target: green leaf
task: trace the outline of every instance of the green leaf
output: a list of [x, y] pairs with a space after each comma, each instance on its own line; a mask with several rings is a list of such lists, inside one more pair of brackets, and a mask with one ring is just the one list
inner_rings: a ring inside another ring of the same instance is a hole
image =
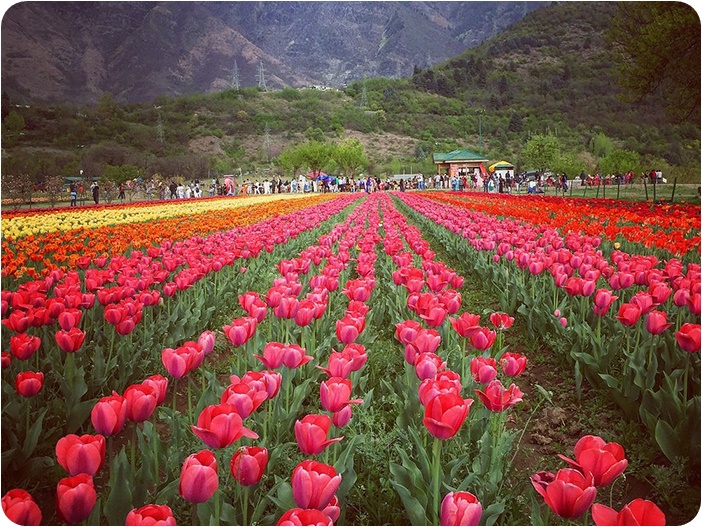
[[682, 455], [679, 438], [671, 426], [666, 421], [660, 420], [656, 423], [655, 434], [655, 439], [664, 454], [670, 461], [674, 461], [678, 457]]
[[406, 487], [392, 480], [392, 485], [398, 493], [412, 524], [416, 526], [423, 525], [429, 525], [426, 509], [422, 505], [412, 494]]
[[105, 503], [104, 513], [110, 525], [123, 525], [127, 515], [133, 507], [131, 490], [132, 486], [129, 463], [124, 448], [113, 459], [110, 472], [109, 494]]
[[38, 439], [41, 433], [43, 420], [48, 408], [44, 408], [39, 414], [39, 415], [33, 423], [26, 438], [25, 439], [22, 448], [22, 453], [25, 458], [29, 458], [35, 450], [37, 445]]

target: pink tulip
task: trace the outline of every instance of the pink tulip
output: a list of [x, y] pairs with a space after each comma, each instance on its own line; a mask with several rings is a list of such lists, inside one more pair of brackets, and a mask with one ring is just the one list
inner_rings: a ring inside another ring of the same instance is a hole
[[476, 357], [471, 360], [470, 369], [473, 380], [477, 383], [482, 384], [486, 384], [493, 380], [497, 375], [497, 364], [494, 358]]
[[293, 471], [292, 476], [292, 490], [294, 500], [298, 507], [307, 509], [310, 508], [321, 510], [325, 508], [331, 501], [341, 483], [341, 477], [332, 466], [310, 460], [302, 461]]
[[500, 357], [500, 364], [504, 374], [510, 377], [518, 376], [523, 372], [527, 364], [527, 358], [521, 354], [506, 352]]
[[191, 425], [191, 429], [195, 435], [201, 439], [207, 446], [214, 449], [227, 447], [242, 437], [258, 438], [257, 434], [244, 426], [242, 418], [236, 411], [236, 407], [226, 404], [206, 406], [200, 414], [197, 421], [197, 426]]
[[230, 471], [235, 480], [240, 484], [244, 486], [250, 486], [259, 482], [267, 466], [269, 456], [266, 448], [249, 446], [243, 446], [238, 449], [231, 458], [230, 467]]
[[341, 441], [344, 436], [327, 440], [328, 433], [332, 423], [331, 418], [324, 414], [309, 414], [301, 420], [296, 420], [294, 430], [297, 443], [303, 454], [308, 455], [316, 455], [322, 452], [331, 444]]
[[482, 513], [482, 506], [474, 494], [463, 491], [457, 492], [449, 492], [442, 501], [440, 515], [440, 526], [477, 526], [480, 521]]
[[210, 499], [217, 489], [219, 485], [217, 461], [213, 453], [208, 450], [202, 450], [197, 453], [190, 455], [183, 464], [181, 471], [179, 483], [179, 494], [187, 501], [193, 503], [201, 503]]

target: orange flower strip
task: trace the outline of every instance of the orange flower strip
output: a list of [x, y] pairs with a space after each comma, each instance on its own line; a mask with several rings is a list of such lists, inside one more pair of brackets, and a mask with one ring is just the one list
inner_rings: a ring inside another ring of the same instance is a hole
[[[153, 220], [140, 223], [131, 223], [93, 228], [81, 228], [35, 235], [30, 234], [17, 239], [2, 239], [2, 276], [17, 278], [28, 277], [32, 279], [47, 275], [52, 269], [74, 270], [81, 258], [91, 259], [99, 255], [108, 256], [121, 254], [130, 249], [140, 249], [160, 244], [165, 241], [177, 241], [256, 223], [270, 217], [286, 214], [337, 198], [338, 195], [324, 194], [295, 199], [271, 201], [249, 206], [206, 211], [201, 213]], [[184, 207], [187, 202], [181, 202]]]
[[559, 197], [479, 193], [422, 192], [421, 195], [436, 201], [453, 205], [473, 211], [500, 217], [509, 217], [532, 225], [556, 228], [562, 233], [577, 232], [613, 241], [618, 238], [650, 248], [664, 249], [677, 256], [682, 256], [691, 251], [700, 252], [700, 207], [688, 204], [653, 204], [645, 202], [628, 202], [603, 199], [563, 198]]

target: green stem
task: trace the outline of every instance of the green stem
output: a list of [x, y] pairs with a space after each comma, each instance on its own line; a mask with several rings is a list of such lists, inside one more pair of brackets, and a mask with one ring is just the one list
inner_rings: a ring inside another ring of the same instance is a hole
[[683, 402], [687, 411], [688, 393], [688, 374], [689, 370], [690, 352], [683, 351], [686, 355], [685, 363], [685, 367], [683, 381]]
[[248, 521], [248, 517], [249, 495], [249, 486], [244, 487], [244, 497], [243, 516], [244, 520], [243, 525], [246, 526], [249, 524]]
[[191, 388], [192, 384], [191, 377], [188, 377], [188, 414], [189, 420], [191, 423], [193, 419], [192, 412], [192, 405], [191, 392], [192, 392]]
[[176, 410], [177, 394], [177, 390], [178, 380], [176, 377], [174, 380], [173, 386], [173, 390], [172, 405], [173, 412], [175, 415]]
[[218, 489], [215, 494], [215, 510], [214, 514], [215, 518], [215, 525], [220, 525], [220, 519], [221, 497], [221, 489]]
[[434, 496], [434, 506], [433, 508], [435, 517], [436, 525], [440, 525], [440, 472], [441, 452], [442, 440], [438, 438], [435, 438], [433, 448], [433, 474]]
[[159, 437], [156, 427], [153, 427], [152, 438], [151, 438], [153, 445], [154, 467], [154, 479], [157, 485], [160, 483], [159, 472], [159, 455], [158, 451], [159, 451], [158, 445]]
[[132, 473], [136, 475], [136, 454], [137, 432], [137, 423], [134, 423], [131, 446], [131, 461]]

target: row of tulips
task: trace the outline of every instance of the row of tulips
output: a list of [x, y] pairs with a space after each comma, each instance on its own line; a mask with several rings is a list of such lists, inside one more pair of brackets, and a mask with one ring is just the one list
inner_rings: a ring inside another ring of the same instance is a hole
[[431, 199], [492, 216], [514, 218], [527, 224], [554, 228], [562, 232], [572, 231], [602, 238], [613, 242], [638, 244], [647, 248], [664, 249], [672, 255], [680, 257], [688, 253], [700, 253], [700, 221], [699, 206], [687, 204], [656, 204], [641, 202], [630, 202], [602, 199], [563, 198], [553, 196], [489, 195], [474, 193], [426, 192], [421, 194]]
[[450, 248], [473, 262], [477, 271], [496, 287], [504, 287], [503, 308], [509, 310], [519, 309], [532, 329], [551, 327], [561, 340], [575, 366], [576, 389], [586, 378], [591, 385], [608, 390], [629, 418], [643, 420], [663, 452], [672, 460], [678, 456], [699, 459], [699, 430], [700, 266], [695, 262], [684, 263], [678, 259], [660, 260], [653, 255], [644, 256], [613, 249], [609, 255], [598, 249], [600, 239], [571, 231], [565, 236], [550, 228], [537, 227], [509, 219], [500, 219], [450, 206], [437, 210], [433, 200], [403, 195], [401, 200], [427, 219], [427, 228], [446, 227], [435, 232]]
[[[563, 518], [580, 518], [592, 505], [592, 516], [597, 525], [645, 524], [665, 525], [665, 515], [653, 502], [637, 498], [618, 512], [608, 506], [594, 503], [596, 496], [596, 487], [606, 487], [623, 473], [628, 463], [624, 456], [624, 449], [618, 443], [605, 443], [599, 436], [584, 436], [575, 446], [575, 460], [558, 455], [573, 467], [553, 473], [540, 472], [532, 476], [532, 484], [551, 510]], [[461, 381], [459, 376], [450, 370], [434, 370], [425, 378], [420, 367], [421, 358], [414, 358], [414, 364], [417, 375], [422, 381], [419, 387], [419, 400], [425, 407], [424, 424], [432, 435], [440, 438], [453, 437], [463, 423], [470, 404], [463, 410], [460, 398]], [[499, 381], [492, 380], [497, 375], [495, 358], [478, 355], [471, 360], [471, 372], [474, 383], [487, 384], [485, 390], [474, 389], [487, 409], [493, 412], [501, 412], [521, 400], [523, 394], [514, 384], [506, 391]], [[495, 331], [501, 332], [511, 327], [514, 319], [505, 313], [492, 313], [490, 320], [495, 330], [480, 327], [478, 315], [465, 313], [451, 321], [453, 329], [464, 338], [471, 340], [472, 347], [478, 352], [489, 350], [495, 341]], [[482, 509], [481, 504], [474, 495], [463, 491], [447, 494], [442, 503], [439, 516], [442, 525], [477, 525], [481, 517]], [[526, 357], [504, 351], [501, 338], [497, 350], [503, 372], [510, 377], [520, 374], [526, 366]], [[396, 336], [406, 348], [419, 340], [425, 331], [418, 322], [411, 320], [397, 324]], [[454, 393], [453, 404], [439, 404], [432, 398], [434, 393]], [[400, 282], [408, 291], [408, 307], [413, 310], [411, 304], [412, 287]], [[481, 338], [476, 342], [471, 335], [488, 333], [492, 338]], [[393, 255], [393, 259], [399, 266], [406, 262], [401, 256]], [[421, 274], [416, 272], [398, 274], [408, 276]], [[427, 270], [431, 267], [423, 259], [423, 267]], [[499, 435], [498, 428], [493, 428], [491, 433]], [[462, 358], [466, 358], [464, 345]]]
[[[107, 224], [91, 228], [91, 222], [69, 230], [57, 229], [52, 232], [11, 236], [3, 230], [2, 251], [2, 276], [7, 280], [22, 282], [28, 279], [42, 279], [56, 269], [66, 271], [89, 266], [92, 259], [127, 253], [131, 250], [144, 250], [168, 242], [173, 242], [255, 224], [269, 218], [287, 214], [335, 199], [329, 195], [318, 195], [296, 199], [271, 202], [267, 200], [262, 203], [243, 206], [246, 202], [227, 199], [218, 207], [219, 200], [202, 202], [208, 206], [199, 214], [189, 215], [189, 204], [181, 203], [172, 206], [178, 213], [172, 217], [146, 216], [141, 220], [128, 223]], [[36, 214], [27, 219], [32, 223], [26, 228], [30, 230], [46, 224], [45, 214]], [[89, 212], [91, 220], [100, 221], [105, 215], [101, 209]], [[154, 205], [153, 210], [157, 215], [163, 205]], [[56, 225], [61, 225], [58, 218], [53, 218]], [[135, 220], [141, 217], [137, 214]]]
[[[168, 351], [164, 350], [163, 357], [165, 359], [164, 362], [168, 362], [173, 356], [187, 355], [188, 357], [187, 361], [188, 369], [194, 369], [197, 365], [195, 360], [202, 361], [197, 357], [201, 356], [201, 350], [195, 348], [198, 348], [197, 343], [186, 343], [186, 344], [178, 348], [178, 353], [174, 350]], [[308, 225], [305, 227], [308, 228], [316, 223], [319, 218], [319, 214], [313, 219], [308, 218]], [[73, 354], [71, 353], [66, 356], [66, 362], [67, 366], [73, 359]], [[4, 418], [3, 427], [5, 430], [7, 421]], [[154, 443], [154, 447], [158, 446], [158, 441]], [[132, 452], [134, 452], [134, 443], [132, 443]], [[270, 235], [266, 241], [269, 241], [272, 237]], [[175, 400], [175, 389], [174, 391], [174, 402]], [[27, 417], [29, 417], [29, 412], [27, 412]], [[286, 235], [285, 241], [287, 241], [287, 237]], [[292, 221], [292, 218], [288, 219]], [[136, 427], [135, 430], [135, 435], [136, 433]], [[141, 440], [141, 435], [139, 437]], [[68, 370], [68, 367], [65, 369]], [[31, 428], [34, 430], [34, 427]], [[27, 434], [28, 436], [31, 434]], [[126, 397], [126, 391], [125, 394]]]

